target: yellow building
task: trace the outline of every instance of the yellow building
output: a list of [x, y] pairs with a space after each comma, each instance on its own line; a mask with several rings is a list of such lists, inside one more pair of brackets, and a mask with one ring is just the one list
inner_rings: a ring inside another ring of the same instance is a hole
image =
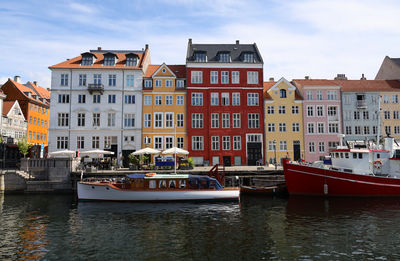
[[397, 140], [400, 140], [400, 105], [399, 107], [400, 101], [400, 91], [396, 91], [393, 87], [393, 91], [388, 92], [384, 91], [379, 94], [382, 98], [380, 103], [381, 109], [381, 126], [383, 135], [389, 134]]
[[142, 139], [144, 146], [154, 148], [160, 150], [164, 150], [175, 146], [187, 150], [186, 113], [186, 90], [185, 86], [186, 76], [186, 65], [167, 65], [164, 63], [161, 65], [149, 65], [144, 77], [143, 90], [143, 106]]
[[277, 82], [272, 81], [268, 82], [264, 82], [265, 111], [266, 151], [266, 159], [268, 163], [273, 164], [276, 160], [279, 164], [281, 158], [288, 157], [293, 160], [304, 159], [303, 119], [303, 100], [296, 87], [289, 82], [284, 78], [282, 78]]

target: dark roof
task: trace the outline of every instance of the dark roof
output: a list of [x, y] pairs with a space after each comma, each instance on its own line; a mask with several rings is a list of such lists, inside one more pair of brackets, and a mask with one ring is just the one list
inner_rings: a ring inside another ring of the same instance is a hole
[[231, 62], [242, 62], [244, 53], [254, 53], [254, 63], [263, 63], [261, 55], [258, 49], [256, 44], [238, 44], [240, 43], [234, 44], [192, 44], [190, 38], [188, 45], [187, 57], [186, 58], [187, 62], [194, 61], [194, 52], [205, 52], [207, 57], [207, 62], [219, 62], [218, 54], [221, 52], [229, 52], [231, 56]]
[[390, 58], [396, 65], [400, 67], [400, 58]]

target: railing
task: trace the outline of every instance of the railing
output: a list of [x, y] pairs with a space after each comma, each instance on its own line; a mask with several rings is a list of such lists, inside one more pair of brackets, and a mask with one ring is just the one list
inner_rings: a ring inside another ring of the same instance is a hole
[[91, 95], [94, 92], [100, 92], [102, 95], [104, 91], [104, 85], [102, 84], [88, 84], [88, 90]]
[[367, 105], [365, 100], [357, 100], [357, 108], [366, 108]]
[[225, 166], [220, 166], [219, 164], [215, 164], [208, 173], [208, 176], [214, 178], [223, 186], [225, 186]]
[[339, 121], [339, 116], [337, 115], [333, 115], [335, 116], [328, 116], [328, 121]]

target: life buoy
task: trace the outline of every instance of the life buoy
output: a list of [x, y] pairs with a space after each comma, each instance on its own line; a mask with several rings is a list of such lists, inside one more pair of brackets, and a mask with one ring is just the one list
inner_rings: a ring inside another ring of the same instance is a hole
[[373, 164], [374, 168], [379, 169], [383, 166], [381, 165], [383, 165], [381, 160], [377, 160], [373, 162]]
[[148, 177], [152, 177], [156, 175], [156, 173], [148, 173], [144, 176]]

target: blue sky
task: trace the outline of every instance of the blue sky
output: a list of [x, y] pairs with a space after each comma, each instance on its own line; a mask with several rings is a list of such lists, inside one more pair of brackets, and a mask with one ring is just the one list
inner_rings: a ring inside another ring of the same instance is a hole
[[192, 38], [194, 43], [233, 43], [238, 39], [242, 43], [257, 43], [264, 60], [264, 79], [285, 77], [289, 80], [306, 76], [332, 79], [337, 73], [344, 73], [351, 79], [359, 79], [363, 72], [368, 79], [374, 78], [385, 56], [400, 57], [400, 2], [395, 0], [343, 0], [327, 1], [305, 0], [284, 1], [230, 0], [147, 0], [60, 1], [38, 1], [28, 0], [14, 1], [2, 0], [0, 6], [0, 47], [2, 53], [0, 60], [0, 84], [15, 75], [20, 75], [23, 82], [37, 80], [42, 87], [50, 87], [51, 72], [47, 67], [99, 46], [105, 49], [140, 49], [149, 44], [153, 63], [184, 64], [188, 38]]

